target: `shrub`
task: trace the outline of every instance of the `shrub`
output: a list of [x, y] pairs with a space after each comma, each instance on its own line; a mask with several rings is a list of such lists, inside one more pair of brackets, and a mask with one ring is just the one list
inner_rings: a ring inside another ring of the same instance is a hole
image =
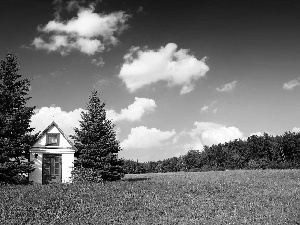
[[97, 170], [93, 170], [92, 168], [85, 168], [81, 167], [83, 168], [75, 168], [72, 172], [72, 181], [73, 183], [77, 183], [92, 182], [99, 183], [103, 181], [102, 177], [101, 172]]

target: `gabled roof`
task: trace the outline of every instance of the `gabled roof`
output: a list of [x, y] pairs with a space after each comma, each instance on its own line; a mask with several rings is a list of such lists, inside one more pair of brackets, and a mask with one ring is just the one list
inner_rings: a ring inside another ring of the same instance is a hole
[[54, 121], [43, 131], [43, 132], [39, 134], [35, 142], [35, 143], [49, 131], [52, 127], [56, 127], [63, 136], [72, 147], [74, 150], [78, 150], [77, 149], [73, 144], [67, 137], [64, 133], [58, 126]]

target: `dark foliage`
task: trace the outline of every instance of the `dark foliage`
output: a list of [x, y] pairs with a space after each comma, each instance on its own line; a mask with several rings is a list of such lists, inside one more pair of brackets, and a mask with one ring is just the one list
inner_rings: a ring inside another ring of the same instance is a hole
[[[266, 133], [262, 136], [253, 135], [246, 140], [235, 140], [227, 143], [210, 146], [212, 147], [204, 146], [203, 151], [197, 150], [190, 150], [187, 154], [180, 157], [179, 158], [175, 157], [155, 162], [140, 163], [128, 160], [125, 161], [127, 173], [147, 173], [188, 171], [192, 172], [203, 171], [217, 171], [243, 169], [300, 169], [300, 133], [295, 133], [287, 132], [282, 135], [273, 137]], [[139, 169], [136, 168], [143, 168], [143, 170]]]
[[77, 159], [74, 164], [75, 168], [74, 173], [74, 180], [99, 182], [104, 181], [113, 181], [121, 179], [124, 175], [124, 172], [122, 166], [124, 161], [118, 158], [118, 153], [121, 149], [117, 140], [115, 131], [113, 130], [114, 126], [111, 121], [106, 118], [105, 103], [100, 101], [97, 91], [93, 91], [88, 102], [86, 111], [81, 113], [80, 128], [74, 128], [75, 134], [70, 137], [74, 139], [75, 146], [77, 149], [75, 155]]
[[18, 73], [19, 69], [19, 65], [16, 58], [13, 54], [9, 53], [6, 56], [5, 60], [1, 60], [0, 71], [0, 183], [11, 183], [18, 184], [27, 182], [26, 174], [34, 170], [33, 163], [26, 160], [29, 158], [29, 150], [37, 135], [29, 135], [34, 129], [29, 126], [31, 117], [34, 113], [35, 107], [31, 107], [25, 106], [30, 97], [26, 97], [30, 88], [30, 81], [27, 79], [19, 79], [22, 77]]

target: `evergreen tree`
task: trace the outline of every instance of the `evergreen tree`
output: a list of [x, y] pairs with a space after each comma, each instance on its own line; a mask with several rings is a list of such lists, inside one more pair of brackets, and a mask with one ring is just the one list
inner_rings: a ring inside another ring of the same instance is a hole
[[74, 139], [75, 146], [77, 149], [75, 155], [77, 159], [74, 164], [75, 168], [74, 173], [74, 179], [84, 181], [84, 180], [96, 182], [107, 181], [112, 181], [121, 179], [124, 175], [123, 167], [123, 160], [118, 159], [118, 153], [121, 149], [119, 143], [116, 138], [116, 134], [113, 129], [115, 125], [111, 121], [106, 118], [105, 102], [101, 102], [97, 92], [94, 90], [89, 98], [86, 111], [81, 113], [80, 128], [74, 128], [75, 134], [70, 137]]
[[29, 150], [34, 139], [35, 139], [36, 135], [29, 135], [34, 129], [30, 127], [31, 116], [34, 114], [35, 107], [31, 107], [25, 106], [30, 97], [26, 97], [30, 87], [30, 81], [27, 79], [19, 79], [22, 77], [18, 73], [19, 69], [19, 65], [16, 58], [13, 54], [8, 53], [5, 60], [1, 60], [0, 65], [0, 183], [24, 183], [28, 181], [25, 175], [34, 170], [33, 163], [25, 160], [29, 158]]

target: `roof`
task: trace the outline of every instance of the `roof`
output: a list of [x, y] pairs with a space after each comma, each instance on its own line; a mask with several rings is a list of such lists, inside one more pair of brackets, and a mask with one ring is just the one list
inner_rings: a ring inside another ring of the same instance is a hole
[[64, 133], [58, 126], [54, 121], [43, 131], [43, 132], [39, 134], [37, 138], [35, 143], [49, 131], [52, 127], [56, 127], [63, 136], [72, 147], [74, 150], [78, 150], [77, 149], [74, 145], [67, 137]]

